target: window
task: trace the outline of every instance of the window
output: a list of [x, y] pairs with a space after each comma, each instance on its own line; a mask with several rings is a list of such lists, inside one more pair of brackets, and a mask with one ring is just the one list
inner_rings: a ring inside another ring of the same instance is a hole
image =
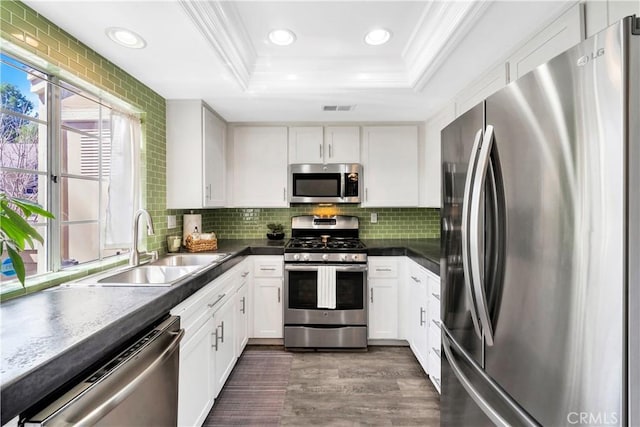
[[[66, 268], [70, 266], [103, 259], [127, 250], [129, 243], [122, 235], [129, 222], [116, 219], [108, 213], [125, 206], [132, 210], [136, 205], [136, 185], [137, 151], [139, 147], [139, 120], [116, 110], [99, 98], [68, 83], [41, 72], [3, 54], [1, 54], [1, 89], [2, 93], [0, 143], [0, 190], [10, 195], [35, 201], [53, 213], [56, 220], [35, 217], [28, 219], [44, 238], [44, 244], [23, 252], [27, 277]], [[16, 285], [3, 276], [1, 292]], [[2, 262], [8, 257], [2, 254]]]

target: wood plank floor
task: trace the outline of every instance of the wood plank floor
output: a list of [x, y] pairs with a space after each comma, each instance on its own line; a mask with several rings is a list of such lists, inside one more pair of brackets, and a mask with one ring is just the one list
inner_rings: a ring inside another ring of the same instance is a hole
[[388, 426], [439, 426], [439, 396], [415, 359], [408, 347], [370, 347], [368, 352], [312, 352], [288, 353], [279, 348], [256, 346], [249, 346], [245, 351], [226, 384], [205, 422], [205, 426], [239, 425], [284, 426], [354, 426], [365, 425]]

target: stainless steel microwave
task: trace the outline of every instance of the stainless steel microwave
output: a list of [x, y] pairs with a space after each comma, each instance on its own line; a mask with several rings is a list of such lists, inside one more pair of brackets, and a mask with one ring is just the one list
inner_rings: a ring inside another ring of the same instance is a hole
[[289, 169], [289, 183], [290, 195], [289, 202], [294, 203], [360, 203], [362, 191], [362, 168], [360, 164], [290, 164]]

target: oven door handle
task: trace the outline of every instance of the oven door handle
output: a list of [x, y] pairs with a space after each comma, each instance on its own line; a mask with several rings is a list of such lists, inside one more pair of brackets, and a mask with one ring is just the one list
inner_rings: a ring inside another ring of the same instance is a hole
[[[285, 264], [284, 269], [287, 271], [318, 271], [318, 268], [327, 265], [310, 265], [306, 264], [302, 265], [294, 264]], [[335, 265], [336, 271], [341, 272], [363, 272], [367, 271], [367, 264], [361, 265]]]

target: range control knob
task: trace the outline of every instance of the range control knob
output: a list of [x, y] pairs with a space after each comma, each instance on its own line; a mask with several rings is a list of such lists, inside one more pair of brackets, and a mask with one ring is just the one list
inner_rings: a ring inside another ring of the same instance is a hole
[[322, 257], [322, 259], [326, 261], [327, 259], [328, 261], [329, 255], [327, 254], [323, 254]]
[[309, 256], [308, 254], [304, 254], [303, 257], [303, 261], [309, 261]]
[[297, 261], [300, 259], [300, 255], [299, 254], [295, 254], [293, 257], [294, 260]]
[[352, 260], [357, 261], [358, 259], [358, 254], [353, 254], [352, 256]]
[[340, 259], [342, 260], [340, 261], [347, 261], [347, 256], [348, 255], [345, 254], [341, 255]]

